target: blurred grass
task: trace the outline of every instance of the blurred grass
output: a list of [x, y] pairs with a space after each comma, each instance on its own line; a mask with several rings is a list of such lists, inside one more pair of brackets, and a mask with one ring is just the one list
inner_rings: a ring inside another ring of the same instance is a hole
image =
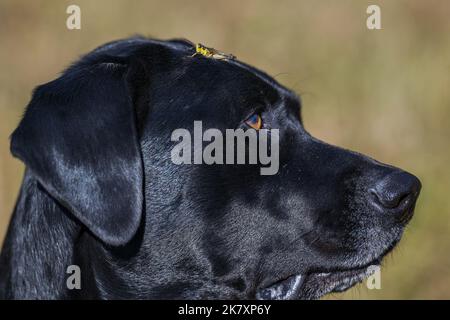
[[[370, 290], [361, 285], [344, 294], [331, 295], [336, 299], [352, 298], [383, 299], [405, 298], [412, 299], [450, 298], [450, 198], [448, 194], [450, 183], [450, 146], [450, 2], [446, 0], [376, 1], [355, 0], [285, 1], [233, 1], [215, 2], [202, 0], [190, 3], [179, 1], [33, 1], [1, 0], [0, 5], [0, 242], [4, 235], [21, 181], [24, 166], [10, 155], [8, 137], [17, 124], [35, 86], [55, 78], [60, 71], [80, 55], [107, 41], [138, 34], [161, 38], [184, 37], [237, 55], [240, 59], [267, 71], [302, 95], [304, 105], [303, 114], [306, 126], [312, 133], [323, 140], [365, 153], [381, 161], [393, 164], [417, 174], [423, 182], [423, 190], [417, 206], [416, 214], [399, 247], [386, 260], [382, 273], [382, 290]], [[82, 8], [82, 30], [69, 32], [65, 26], [67, 6], [76, 3]], [[379, 4], [382, 11], [382, 30], [371, 31], [366, 29], [366, 9], [369, 4]]]

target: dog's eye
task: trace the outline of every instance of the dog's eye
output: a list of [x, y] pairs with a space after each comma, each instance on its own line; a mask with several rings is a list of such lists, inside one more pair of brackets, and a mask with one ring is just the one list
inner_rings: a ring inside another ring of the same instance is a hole
[[256, 130], [257, 130], [261, 129], [262, 125], [262, 121], [261, 117], [257, 114], [253, 114], [253, 115], [246, 119], [245, 122], [247, 125]]

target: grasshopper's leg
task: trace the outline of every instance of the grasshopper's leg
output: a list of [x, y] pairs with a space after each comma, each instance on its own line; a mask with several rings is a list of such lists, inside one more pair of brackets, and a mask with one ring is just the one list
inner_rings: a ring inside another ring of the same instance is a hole
[[223, 54], [215, 54], [218, 56], [213, 58], [216, 60], [233, 60], [234, 58], [234, 56]]
[[221, 52], [217, 51], [211, 56], [216, 60], [223, 60], [227, 59], [227, 55]]

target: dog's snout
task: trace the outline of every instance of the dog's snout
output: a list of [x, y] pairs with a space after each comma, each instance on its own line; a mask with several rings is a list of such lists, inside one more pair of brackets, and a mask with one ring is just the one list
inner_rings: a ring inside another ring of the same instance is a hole
[[418, 178], [413, 175], [403, 171], [396, 171], [385, 176], [376, 182], [374, 187], [369, 190], [374, 199], [372, 199], [376, 204], [381, 206], [385, 209], [396, 209], [400, 212], [411, 211], [409, 209], [414, 205], [421, 188], [421, 184]]

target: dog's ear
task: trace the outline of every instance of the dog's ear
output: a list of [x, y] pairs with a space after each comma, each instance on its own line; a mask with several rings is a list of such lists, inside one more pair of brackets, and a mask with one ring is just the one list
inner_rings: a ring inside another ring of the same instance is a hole
[[129, 67], [126, 62], [102, 60], [102, 62], [76, 65], [70, 68], [58, 79], [38, 87], [35, 91], [22, 120], [11, 138], [11, 153], [22, 160], [48, 192], [75, 215], [92, 233], [106, 243], [112, 245], [124, 245], [134, 236], [140, 224], [143, 205], [143, 170], [133, 104], [130, 94]]

